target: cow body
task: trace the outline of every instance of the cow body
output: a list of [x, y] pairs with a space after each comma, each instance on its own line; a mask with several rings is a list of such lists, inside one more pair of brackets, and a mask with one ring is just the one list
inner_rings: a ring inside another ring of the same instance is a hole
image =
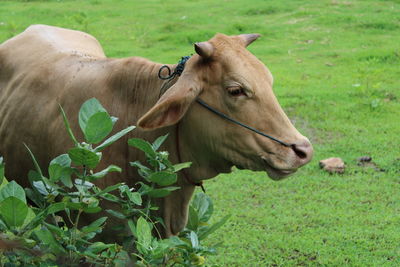
[[[90, 36], [81, 32], [39, 25], [29, 27], [25, 32], [1, 45], [0, 51], [0, 153], [5, 159], [8, 178], [14, 179], [24, 186], [28, 186], [27, 174], [29, 170], [34, 168], [31, 160], [23, 143], [27, 144], [44, 170], [51, 160], [73, 146], [63, 123], [58, 103], [64, 108], [74, 133], [80, 141], [84, 140], [78, 122], [79, 107], [89, 98], [96, 97], [110, 114], [119, 118], [116, 124], [116, 131], [134, 124], [141, 115], [157, 102], [162, 82], [158, 78], [157, 73], [161, 65], [142, 58], [112, 59], [106, 58], [97, 40]], [[138, 180], [136, 170], [129, 166], [129, 161], [144, 160], [143, 152], [127, 147], [127, 139], [133, 137], [144, 138], [151, 141], [172, 129], [167, 128], [146, 133], [138, 129], [134, 130], [131, 135], [126, 136], [103, 152], [103, 159], [99, 170], [113, 163], [123, 169], [122, 174], [111, 174], [97, 182], [101, 188], [120, 182], [125, 182], [132, 187]], [[173, 147], [167, 141], [165, 149], [173, 151]], [[172, 161], [177, 161], [172, 151]], [[175, 138], [172, 130], [170, 139]]]
[[[113, 59], [106, 58], [98, 42], [92, 37], [81, 32], [40, 25], [30, 27], [22, 34], [4, 43], [0, 48], [1, 83], [0, 100], [0, 150], [7, 162], [8, 176], [22, 181], [26, 185], [23, 180], [32, 164], [30, 158], [20, 157], [27, 152], [22, 143], [26, 143], [38, 159], [41, 166], [45, 167], [52, 159], [74, 145], [66, 133], [58, 104], [63, 107], [79, 140], [83, 140], [77, 116], [80, 107], [88, 98], [96, 97], [110, 114], [119, 118], [116, 126], [117, 130], [136, 123], [137, 119], [158, 101], [157, 89], [162, 85], [156, 74], [160, 65], [141, 58]], [[128, 155], [135, 152], [127, 148], [126, 139], [113, 145], [114, 149], [106, 149], [103, 165], [107, 166], [113, 162], [128, 171], [133, 168], [127, 168], [129, 159], [137, 159], [138, 155]], [[169, 130], [165, 129], [148, 133], [136, 129], [134, 135], [151, 140]], [[106, 178], [102, 187], [116, 182], [115, 177], [111, 177], [108, 182]], [[125, 181], [131, 185], [133, 181]], [[134, 177], [130, 172], [127, 176]]]
[[[198, 95], [233, 114], [236, 108], [233, 103], [244, 100], [231, 94], [235, 102], [219, 105], [216, 101], [223, 98], [214, 91], [207, 95], [206, 87], [212, 88], [229, 82], [223, 76], [225, 65], [213, 63], [220, 45], [217, 41], [228, 37], [221, 36], [214, 42], [204, 42], [196, 46], [197, 55], [193, 56], [181, 78], [159, 99], [160, 89], [163, 84], [157, 74], [162, 65], [139, 57], [120, 59], [107, 58], [96, 39], [86, 33], [42, 25], [34, 25], [19, 35], [0, 45], [0, 154], [6, 159], [6, 176], [28, 187], [27, 173], [34, 166], [23, 144], [27, 144], [37, 158], [41, 167], [45, 169], [53, 158], [63, 153], [73, 145], [65, 129], [59, 108], [59, 104], [64, 108], [78, 141], [83, 139], [78, 125], [77, 114], [82, 103], [92, 97], [97, 98], [110, 114], [119, 118], [116, 127], [116, 132], [130, 125], [138, 125], [151, 131], [137, 129], [121, 140], [104, 150], [101, 168], [115, 163], [125, 171], [120, 174], [114, 173], [99, 181], [98, 186], [105, 187], [121, 181], [133, 186], [139, 179], [135, 169], [129, 166], [129, 161], [144, 160], [144, 154], [127, 146], [127, 138], [140, 137], [150, 141], [167, 133], [171, 134], [162, 148], [169, 151], [171, 161], [177, 163], [179, 153], [183, 161], [192, 161], [194, 166], [186, 172], [190, 178], [179, 177], [177, 184], [182, 188], [163, 200], [161, 212], [166, 225], [166, 236], [177, 234], [187, 222], [187, 206], [194, 189], [193, 181], [211, 178], [219, 173], [229, 171], [232, 165], [239, 165], [249, 169], [265, 170], [273, 177], [284, 177], [312, 159], [309, 154], [301, 159], [297, 150], [286, 150], [268, 141], [264, 141], [243, 129], [237, 130], [196, 105], [191, 103]], [[271, 129], [276, 130], [287, 126], [289, 130], [285, 140], [307, 146], [309, 142], [295, 130], [277, 103], [271, 91], [268, 96], [274, 101], [273, 110], [278, 121]], [[260, 77], [265, 80], [270, 73], [250, 56], [255, 68], [260, 68]], [[176, 145], [176, 131], [180, 131], [180, 147]], [[225, 128], [218, 131], [210, 128], [214, 127], [222, 124]], [[238, 56], [248, 57], [252, 54], [244, 51]], [[262, 100], [252, 97], [253, 106]], [[227, 142], [232, 138], [236, 139], [237, 146]], [[262, 81], [252, 83], [254, 88], [261, 85]], [[250, 111], [258, 113], [257, 107], [253, 108], [249, 105]], [[272, 86], [272, 75], [269, 82], [268, 87]], [[275, 135], [283, 136], [279, 131]], [[253, 149], [258, 144], [261, 148]], [[202, 77], [194, 76], [203, 73]]]

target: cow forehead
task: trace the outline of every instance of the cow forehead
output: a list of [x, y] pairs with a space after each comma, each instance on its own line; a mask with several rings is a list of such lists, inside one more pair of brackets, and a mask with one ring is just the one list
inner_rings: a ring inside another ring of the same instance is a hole
[[251, 84], [272, 84], [272, 75], [268, 68], [242, 44], [239, 38], [227, 36], [222, 34], [219, 34], [209, 41], [214, 47], [216, 49], [212, 60], [206, 61], [199, 59], [200, 64], [196, 64], [199, 68], [195, 71], [207, 77], [204, 79], [211, 83], [216, 83], [225, 82], [228, 80], [245, 80]]

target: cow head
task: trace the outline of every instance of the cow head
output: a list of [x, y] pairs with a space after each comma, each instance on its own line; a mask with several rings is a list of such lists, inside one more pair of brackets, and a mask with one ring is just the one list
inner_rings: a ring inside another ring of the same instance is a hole
[[[144, 129], [155, 129], [180, 123], [182, 138], [186, 145], [190, 147], [190, 151], [183, 151], [188, 159], [198, 165], [204, 164], [203, 169], [207, 166], [210, 172], [215, 171], [215, 174], [230, 170], [231, 166], [235, 165], [241, 168], [266, 171], [271, 178], [280, 179], [289, 175], [311, 160], [313, 152], [312, 147], [308, 139], [299, 133], [292, 124], [280, 106], [272, 90], [273, 78], [267, 67], [245, 48], [258, 38], [258, 34], [247, 34], [236, 36], [229, 36], [218, 34], [209, 41], [195, 44], [196, 53], [187, 63], [184, 71], [179, 79], [139, 121], [138, 125]], [[195, 102], [198, 97], [211, 106], [237, 120], [283, 141], [291, 145], [287, 147], [234, 124], [226, 121], [205, 109]], [[211, 173], [204, 173], [199, 169], [194, 175], [196, 179], [212, 177]]]

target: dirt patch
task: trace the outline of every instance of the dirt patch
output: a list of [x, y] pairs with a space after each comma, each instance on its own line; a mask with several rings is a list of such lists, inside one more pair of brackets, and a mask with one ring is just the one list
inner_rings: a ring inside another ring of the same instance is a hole
[[318, 131], [315, 127], [314, 129], [307, 120], [301, 117], [297, 116], [290, 116], [290, 119], [294, 126], [305, 136], [309, 139], [311, 143], [320, 143], [321, 145], [323, 139], [318, 135]]

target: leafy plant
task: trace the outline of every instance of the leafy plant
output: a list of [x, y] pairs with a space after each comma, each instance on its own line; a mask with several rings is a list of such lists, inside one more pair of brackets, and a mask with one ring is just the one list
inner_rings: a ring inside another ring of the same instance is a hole
[[[94, 97], [84, 103], [79, 112], [79, 124], [85, 138], [85, 142], [78, 142], [70, 126], [65, 112], [60, 108], [67, 131], [75, 146], [52, 160], [49, 164], [46, 177], [30, 149], [26, 146], [35, 165], [35, 170], [29, 172], [28, 177], [32, 187], [24, 189], [14, 181], [8, 182], [4, 177], [4, 162], [0, 157], [0, 182], [4, 181], [0, 188], [0, 228], [3, 241], [12, 245], [9, 252], [0, 254], [0, 263], [7, 265], [23, 265], [46, 266], [67, 262], [71, 265], [86, 264], [100, 266], [120, 265], [157, 266], [170, 266], [174, 265], [191, 266], [204, 264], [205, 255], [215, 253], [215, 249], [202, 247], [200, 242], [225, 222], [227, 217], [213, 225], [207, 225], [213, 210], [211, 199], [203, 194], [197, 195], [190, 207], [190, 216], [188, 226], [179, 237], [163, 239], [159, 231], [164, 225], [163, 219], [152, 213], [159, 209], [154, 200], [165, 196], [180, 188], [173, 185], [177, 182], [177, 172], [190, 166], [190, 163], [172, 164], [168, 159], [168, 152], [158, 151], [161, 145], [166, 140], [167, 135], [159, 137], [152, 143], [136, 138], [129, 139], [128, 144], [142, 151], [147, 157], [146, 163], [135, 161], [130, 164], [138, 169], [138, 174], [143, 178], [143, 182], [138, 182], [136, 190], [123, 183], [118, 183], [102, 189], [94, 183], [112, 172], [121, 172], [121, 168], [115, 165], [111, 165], [101, 171], [93, 172], [101, 161], [103, 149], [136, 128], [131, 126], [106, 139], [112, 130], [117, 118], [111, 116]], [[121, 230], [127, 225], [126, 234], [122, 243], [108, 244], [93, 240], [105, 227], [108, 216], [102, 216], [83, 227], [80, 222], [83, 214], [101, 213], [121, 219]], [[102, 202], [112, 202], [120, 208], [103, 210]], [[27, 202], [28, 197], [36, 206], [32, 208]]]

